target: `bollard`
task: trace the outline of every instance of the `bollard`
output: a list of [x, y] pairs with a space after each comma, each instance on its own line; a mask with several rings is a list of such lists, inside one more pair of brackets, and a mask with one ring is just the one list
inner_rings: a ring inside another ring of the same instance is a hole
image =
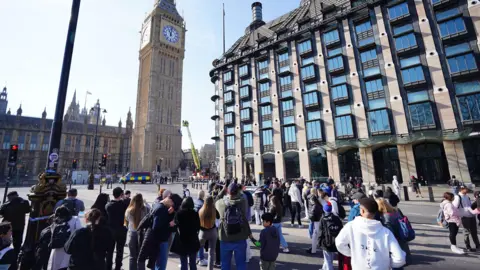
[[102, 192], [102, 185], [100, 184], [99, 194], [103, 193]]
[[435, 202], [433, 190], [434, 189], [430, 186], [428, 186], [428, 188], [429, 198], [430, 202]]
[[124, 190], [126, 190], [126, 181], [124, 181], [123, 185], [124, 183]]
[[382, 190], [384, 194], [385, 192], [385, 185], [382, 184]]
[[407, 186], [403, 186], [404, 192], [404, 199], [405, 201], [409, 201], [409, 197], [408, 188]]

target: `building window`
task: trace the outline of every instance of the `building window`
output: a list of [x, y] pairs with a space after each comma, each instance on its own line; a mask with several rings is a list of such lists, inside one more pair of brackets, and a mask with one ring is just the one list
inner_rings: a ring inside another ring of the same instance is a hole
[[249, 100], [245, 100], [247, 101], [242, 101], [241, 104], [241, 108], [251, 108], [251, 101]]
[[251, 120], [250, 108], [245, 108], [247, 109], [242, 109], [240, 112], [240, 117], [242, 121]]
[[239, 89], [240, 91], [240, 98], [244, 98], [249, 97], [249, 88], [248, 86], [244, 86]]
[[310, 84], [305, 84], [304, 87], [304, 92], [316, 91], [318, 88], [316, 83], [312, 83]]
[[349, 114], [351, 114], [351, 106], [349, 105], [345, 105], [341, 106], [336, 106], [336, 116], [344, 115]]
[[269, 129], [267, 130], [263, 130], [262, 133], [262, 142], [263, 146], [269, 145], [273, 145], [273, 130]]
[[406, 33], [413, 31], [413, 25], [411, 23], [399, 26], [397, 26], [393, 27], [393, 33], [394, 35], [398, 35]]
[[281, 91], [285, 91], [292, 90], [292, 80], [291, 76], [287, 76], [283, 77], [280, 77], [280, 89]]
[[362, 63], [366, 63], [365, 62], [377, 59], [377, 54], [376, 49], [373, 49], [360, 53], [361, 61]]
[[301, 61], [302, 66], [305, 66], [310, 64], [314, 64], [315, 60], [314, 62], [314, 57], [312, 56], [313, 57], [302, 58]]
[[455, 93], [458, 95], [467, 94], [471, 93], [480, 92], [480, 81], [476, 80], [475, 81], [461, 82], [455, 83]]
[[42, 151], [48, 151], [49, 149], [49, 144], [50, 143], [46, 142], [42, 144]]
[[331, 76], [331, 85], [336, 85], [344, 83], [346, 83], [346, 77], [345, 75], [342, 75], [338, 76]]
[[252, 129], [252, 124], [243, 124], [242, 127], [243, 132], [245, 132], [252, 131], [253, 127]]
[[456, 7], [454, 8], [442, 11], [437, 12], [435, 15], [437, 21], [442, 21], [451, 18], [455, 16], [460, 15], [460, 12], [458, 8]]
[[332, 98], [333, 100], [342, 99], [348, 99], [348, 95], [347, 86], [346, 84], [342, 84], [337, 86], [331, 87]]
[[233, 101], [233, 93], [231, 92], [228, 92], [224, 93], [224, 101], [225, 103], [229, 103]]
[[250, 80], [249, 79], [245, 79], [240, 81], [240, 86], [245, 86], [250, 85]]
[[225, 128], [225, 134], [228, 135], [233, 135], [235, 133], [235, 129], [232, 127], [229, 127]]
[[444, 22], [438, 23], [438, 24], [440, 30], [440, 34], [442, 38], [447, 38], [451, 37], [455, 35], [455, 36], [462, 33], [466, 33], [466, 27], [462, 17], [458, 17]]
[[293, 110], [294, 108], [293, 102], [292, 100], [288, 100], [286, 101], [282, 101], [282, 111], [284, 111]]
[[282, 73], [290, 70], [289, 54], [288, 51], [287, 52], [280, 54], [278, 57], [279, 73]]
[[261, 116], [270, 115], [271, 115], [272, 111], [271, 110], [271, 106], [261, 106], [260, 109]]
[[339, 41], [339, 35], [338, 30], [333, 30], [328, 32], [327, 32], [323, 34], [325, 44], [327, 45], [335, 43]]
[[234, 112], [234, 106], [232, 105], [228, 106], [225, 106], [225, 110], [226, 114], [228, 112]]
[[223, 79], [224, 83], [227, 83], [232, 81], [232, 71], [229, 71], [223, 74]]
[[355, 30], [357, 34], [359, 34], [367, 31], [372, 30], [372, 26], [370, 21], [366, 21], [364, 22], [359, 24], [355, 26]]
[[407, 2], [403, 2], [403, 3], [388, 8], [388, 12], [390, 20], [393, 20], [409, 14], [408, 4]]
[[391, 132], [388, 113], [387, 109], [380, 109], [382, 110], [369, 111], [368, 113], [370, 128], [370, 130], [372, 134], [379, 133], [389, 133]]
[[253, 146], [253, 134], [251, 133], [247, 133], [243, 134], [243, 147], [246, 148], [252, 148]]
[[315, 72], [313, 64], [308, 66], [304, 67], [301, 68], [301, 76], [302, 80], [305, 80], [310, 79], [315, 77]]
[[287, 125], [294, 124], [295, 122], [294, 116], [286, 116], [284, 117], [283, 118], [283, 125]]
[[367, 45], [371, 44], [375, 42], [375, 40], [373, 36], [370, 37], [369, 37], [362, 39], [358, 40], [358, 45], [359, 47], [363, 47]]
[[242, 77], [247, 76], [249, 74], [248, 69], [249, 69], [248, 65], [243, 65], [239, 67], [239, 76]]
[[422, 66], [421, 65], [420, 57], [418, 56], [414, 56], [412, 57], [400, 59], [400, 64], [402, 76], [403, 81], [404, 85], [422, 82], [426, 80], [425, 79]]
[[29, 149], [31, 151], [32, 151], [36, 150], [37, 146], [38, 136], [37, 134], [31, 134]]
[[475, 57], [471, 51], [470, 45], [467, 43], [462, 43], [457, 45], [451, 46], [445, 48], [445, 52], [449, 66], [450, 72], [453, 75], [467, 71], [477, 71], [477, 65], [475, 59]]
[[365, 78], [373, 76], [380, 74], [380, 68], [377, 66], [369, 68], [363, 70], [363, 77]]
[[377, 99], [372, 99], [368, 101], [369, 106], [368, 104], [370, 110], [376, 110], [374, 109], [385, 108], [386, 106], [386, 102], [384, 98], [379, 98]]
[[318, 97], [318, 93], [316, 92], [310, 92], [305, 94], [304, 93], [303, 98], [304, 106], [306, 107], [310, 106], [314, 106], [319, 104]]
[[224, 92], [232, 91], [233, 93], [234, 89], [234, 86], [232, 85], [227, 85], [229, 86], [224, 86], [225, 89]]
[[431, 104], [429, 100], [429, 96], [427, 91], [418, 91], [416, 92], [409, 92], [407, 95], [409, 105], [410, 117], [410, 121], [413, 129], [423, 129], [434, 128], [435, 124], [432, 109]]
[[11, 133], [7, 132], [5, 133], [4, 134], [3, 139], [3, 143], [2, 148], [4, 149], [8, 149], [10, 148], [11, 138]]
[[329, 71], [337, 70], [342, 69], [343, 69], [343, 58], [342, 56], [338, 56], [330, 59], [328, 59], [328, 65]]
[[226, 113], [224, 116], [225, 125], [226, 124], [232, 124], [233, 122], [233, 113]]
[[266, 121], [262, 121], [262, 129], [271, 128], [272, 128], [272, 121], [270, 120], [264, 120]]
[[414, 33], [411, 33], [401, 36], [395, 38], [395, 46], [397, 53], [398, 51], [409, 50], [407, 49], [413, 48], [417, 46], [416, 39]]
[[309, 111], [307, 114], [307, 120], [317, 120], [321, 118], [321, 116], [320, 111]]
[[475, 93], [477, 94], [473, 94], [461, 96], [457, 97], [460, 110], [462, 119], [462, 121], [466, 122], [469, 121], [479, 121], [480, 119], [480, 93]]
[[380, 79], [373, 79], [375, 80], [365, 81], [365, 84], [367, 93], [371, 93], [375, 92], [382, 91], [384, 90], [382, 80]]
[[295, 143], [296, 141], [296, 131], [295, 126], [288, 126], [283, 128], [284, 134], [284, 142], [287, 143]]
[[[18, 146], [18, 149], [21, 150], [25, 150], [25, 134], [22, 132], [20, 132], [18, 136], [17, 142]], [[69, 140], [69, 136], [67, 136], [67, 141]], [[65, 147], [69, 150], [70, 147]]]
[[310, 39], [303, 41], [298, 44], [298, 51], [300, 55], [301, 55], [308, 52], [312, 51], [312, 43]]
[[327, 49], [327, 53], [328, 57], [332, 57], [343, 53], [342, 48], [343, 47], [339, 47], [337, 48]]
[[269, 77], [269, 72], [268, 74], [269, 69], [269, 65], [268, 60], [265, 60], [258, 62], [258, 69], [259, 77], [260, 79], [264, 79]]
[[227, 149], [230, 150], [234, 150], [235, 148], [235, 136], [233, 135], [229, 135], [226, 140], [227, 142]]
[[336, 134], [337, 138], [349, 138], [354, 136], [353, 131], [352, 119], [351, 115], [345, 115], [343, 116], [339, 116], [335, 117], [335, 126]]
[[320, 141], [322, 138], [321, 125], [320, 120], [316, 120], [314, 121], [310, 121], [306, 123], [307, 135], [307, 140], [310, 141]]

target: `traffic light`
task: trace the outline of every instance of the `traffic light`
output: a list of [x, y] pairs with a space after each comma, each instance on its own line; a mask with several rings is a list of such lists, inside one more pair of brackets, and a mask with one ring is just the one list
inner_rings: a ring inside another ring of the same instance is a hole
[[17, 161], [18, 147], [18, 145], [14, 144], [15, 145], [11, 145], [10, 148], [9, 154], [8, 165], [12, 167], [16, 165]]
[[72, 164], [72, 169], [75, 169], [73, 170], [77, 169], [77, 165], [78, 161], [77, 159], [73, 159]]
[[106, 167], [107, 159], [107, 154], [103, 154], [102, 156], [102, 160], [101, 165], [104, 167]]

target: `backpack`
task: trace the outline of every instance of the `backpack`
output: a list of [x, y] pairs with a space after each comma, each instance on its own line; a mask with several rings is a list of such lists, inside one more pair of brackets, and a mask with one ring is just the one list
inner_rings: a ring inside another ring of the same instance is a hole
[[253, 197], [251, 193], [247, 191], [244, 192], [247, 198], [248, 203], [249, 207], [251, 207], [255, 204], [254, 203]]
[[437, 214], [437, 224], [443, 228], [448, 228], [449, 226], [448, 222], [445, 219], [444, 209], [440, 208]]
[[337, 251], [335, 243], [335, 239], [338, 235], [342, 229], [341, 225], [335, 223], [334, 220], [335, 216], [332, 216], [332, 217], [328, 219], [322, 218], [321, 223], [322, 221], [322, 237], [318, 240], [320, 241], [320, 245], [325, 248], [329, 251], [331, 252], [335, 252]]
[[346, 218], [346, 213], [345, 208], [341, 204], [337, 202], [338, 208], [338, 213], [341, 220], [342, 218], [342, 220]]
[[50, 230], [51, 228], [51, 237], [49, 247], [50, 248], [52, 249], [63, 248], [70, 237], [71, 233], [70, 227], [68, 222], [59, 223], [59, 224], [56, 223], [52, 224]]
[[235, 204], [227, 205], [225, 212], [224, 221], [224, 223], [225, 229], [228, 235], [232, 235], [240, 233], [242, 228], [242, 218], [243, 214], [239, 208], [238, 208]]
[[66, 199], [62, 202], [61, 206], [65, 206], [70, 212], [73, 216], [77, 216], [79, 212], [77, 208], [77, 204], [76, 203], [77, 199], [69, 200], [71, 199]]
[[411, 241], [415, 239], [415, 232], [406, 216], [400, 216], [400, 214], [398, 218], [399, 226], [399, 235], [400, 239], [407, 242]]

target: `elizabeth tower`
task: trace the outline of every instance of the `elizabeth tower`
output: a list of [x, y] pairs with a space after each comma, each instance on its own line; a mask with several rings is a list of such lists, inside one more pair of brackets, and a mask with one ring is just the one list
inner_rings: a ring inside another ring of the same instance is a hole
[[132, 146], [131, 171], [152, 171], [161, 166], [162, 171], [169, 170], [173, 171], [177, 169], [182, 157], [181, 142], [181, 116], [183, 64], [185, 48], [185, 35], [186, 31], [184, 21], [178, 12], [174, 0], [157, 0], [153, 10], [147, 17], [142, 25], [139, 58], [139, 73], [136, 108], [136, 118]]

